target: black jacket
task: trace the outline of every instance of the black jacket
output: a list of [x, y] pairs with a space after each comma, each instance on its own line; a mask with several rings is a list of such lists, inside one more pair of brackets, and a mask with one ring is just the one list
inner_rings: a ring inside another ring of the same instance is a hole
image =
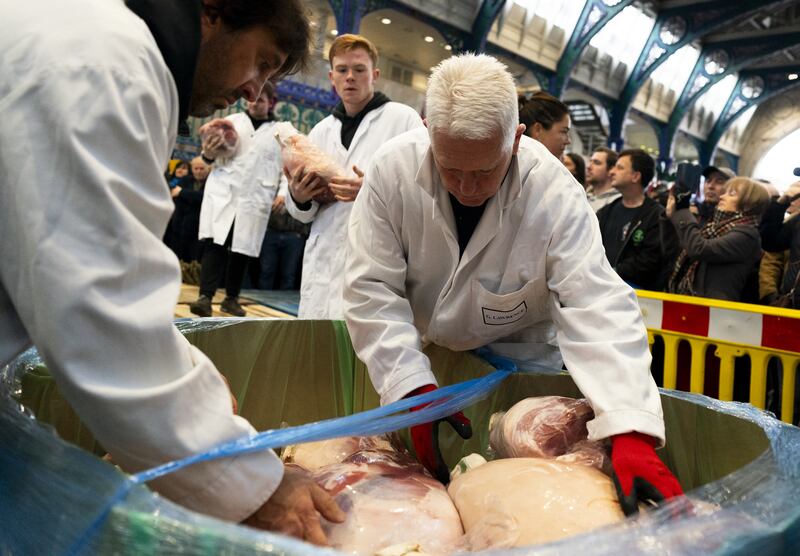
[[200, 244], [198, 238], [201, 206], [204, 192], [204, 183], [197, 182], [191, 175], [187, 175], [177, 184], [182, 188], [178, 196], [174, 198], [175, 210], [170, 224], [172, 236], [171, 246], [180, 260], [189, 262], [200, 259]]
[[189, 135], [189, 128], [186, 122], [189, 112], [194, 75], [200, 48], [201, 32], [201, 12], [202, 4], [196, 0], [173, 0], [166, 2], [159, 0], [125, 0], [127, 7], [144, 21], [154, 38], [161, 54], [175, 81], [179, 102], [179, 134]]
[[[680, 248], [675, 230], [671, 222], [666, 218], [664, 207], [646, 196], [644, 202], [635, 213], [622, 246], [615, 260], [609, 261], [621, 278], [633, 286], [642, 289], [654, 291], [663, 291]], [[597, 212], [601, 233], [605, 234], [612, 208], [623, 201], [620, 197]]]
[[789, 259], [786, 272], [785, 271], [779, 291], [780, 294], [785, 294], [795, 289], [800, 269], [800, 216], [784, 222], [784, 217], [789, 204], [773, 200], [763, 217], [759, 228], [762, 246], [765, 251], [778, 252], [789, 250]]
[[749, 283], [756, 279], [755, 285], [757, 290], [757, 268], [762, 253], [758, 231], [755, 226], [737, 226], [721, 237], [707, 238], [703, 236], [700, 224], [688, 209], [680, 209], [675, 211], [671, 218], [681, 245], [687, 252], [689, 259], [701, 261], [692, 284], [696, 296], [734, 301], [752, 302], [757, 293], [752, 296], [748, 293]]

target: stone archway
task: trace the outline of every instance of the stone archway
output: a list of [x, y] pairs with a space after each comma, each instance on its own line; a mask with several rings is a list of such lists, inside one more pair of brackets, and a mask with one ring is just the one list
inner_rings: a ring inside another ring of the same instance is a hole
[[739, 166], [739, 174], [747, 176], [752, 175], [756, 165], [769, 150], [782, 139], [794, 131], [800, 128], [800, 87], [787, 92], [765, 102], [757, 110], [745, 131], [741, 145], [742, 154]]

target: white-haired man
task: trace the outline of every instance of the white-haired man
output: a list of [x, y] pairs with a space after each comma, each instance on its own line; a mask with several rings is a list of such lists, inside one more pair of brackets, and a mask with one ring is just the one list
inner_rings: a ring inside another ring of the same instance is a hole
[[[499, 61], [485, 55], [465, 55], [444, 60], [431, 75], [427, 95], [427, 130], [412, 130], [385, 144], [374, 156], [351, 216], [344, 296], [346, 322], [359, 357], [365, 361], [383, 404], [436, 388], [436, 381], [421, 346], [431, 342], [458, 351], [490, 345], [496, 353], [560, 367], [562, 360], [595, 410], [595, 419], [588, 424], [590, 439], [612, 438], [612, 457], [621, 502], [628, 513], [637, 511], [637, 498], [659, 501], [682, 493], [679, 483], [655, 454], [654, 447], [664, 443], [664, 423], [658, 390], [650, 374], [647, 336], [634, 293], [610, 267], [604, 253], [596, 219], [582, 189], [540, 143], [523, 136], [525, 125], [518, 125], [515, 81]], [[437, 448], [436, 422], [412, 428], [412, 439], [420, 461], [444, 481], [448, 471]], [[447, 419], [464, 438], [471, 433], [468, 421], [458, 414]]]

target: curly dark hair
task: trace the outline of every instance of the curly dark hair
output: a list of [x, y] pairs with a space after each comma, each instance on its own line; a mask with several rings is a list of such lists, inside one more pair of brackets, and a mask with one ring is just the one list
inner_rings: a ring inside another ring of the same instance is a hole
[[227, 26], [233, 30], [243, 30], [258, 25], [262, 26], [270, 31], [276, 43], [287, 55], [286, 61], [271, 79], [277, 81], [284, 77], [305, 70], [308, 66], [311, 53], [311, 30], [308, 14], [301, 0], [217, 0], [213, 2], [205, 1], [202, 6], [208, 14], [218, 15]]

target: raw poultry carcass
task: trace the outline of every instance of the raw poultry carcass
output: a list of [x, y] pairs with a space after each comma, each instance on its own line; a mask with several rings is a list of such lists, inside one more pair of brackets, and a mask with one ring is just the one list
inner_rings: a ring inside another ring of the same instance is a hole
[[222, 140], [220, 146], [212, 151], [214, 152], [204, 153], [212, 158], [216, 158], [220, 157], [225, 158], [233, 156], [236, 152], [239, 142], [238, 134], [232, 122], [223, 118], [217, 118], [208, 122], [199, 128], [200, 139], [205, 142], [207, 138], [217, 136]]
[[492, 461], [469, 470], [459, 475], [450, 483], [448, 490], [462, 519], [469, 547], [473, 550], [514, 547], [550, 542], [589, 531], [598, 527], [622, 521], [624, 517], [611, 479], [596, 469], [584, 465], [568, 464], [553, 460], [536, 458], [512, 458]]
[[[285, 125], [277, 124], [275, 137], [280, 145], [283, 164], [293, 176], [299, 168], [303, 167], [305, 172], [314, 172], [327, 183], [331, 178], [347, 174], [330, 156], [319, 148], [306, 136], [297, 132], [291, 125]], [[335, 198], [330, 189], [326, 187], [322, 193], [315, 195], [313, 199], [322, 204], [334, 202]]]

